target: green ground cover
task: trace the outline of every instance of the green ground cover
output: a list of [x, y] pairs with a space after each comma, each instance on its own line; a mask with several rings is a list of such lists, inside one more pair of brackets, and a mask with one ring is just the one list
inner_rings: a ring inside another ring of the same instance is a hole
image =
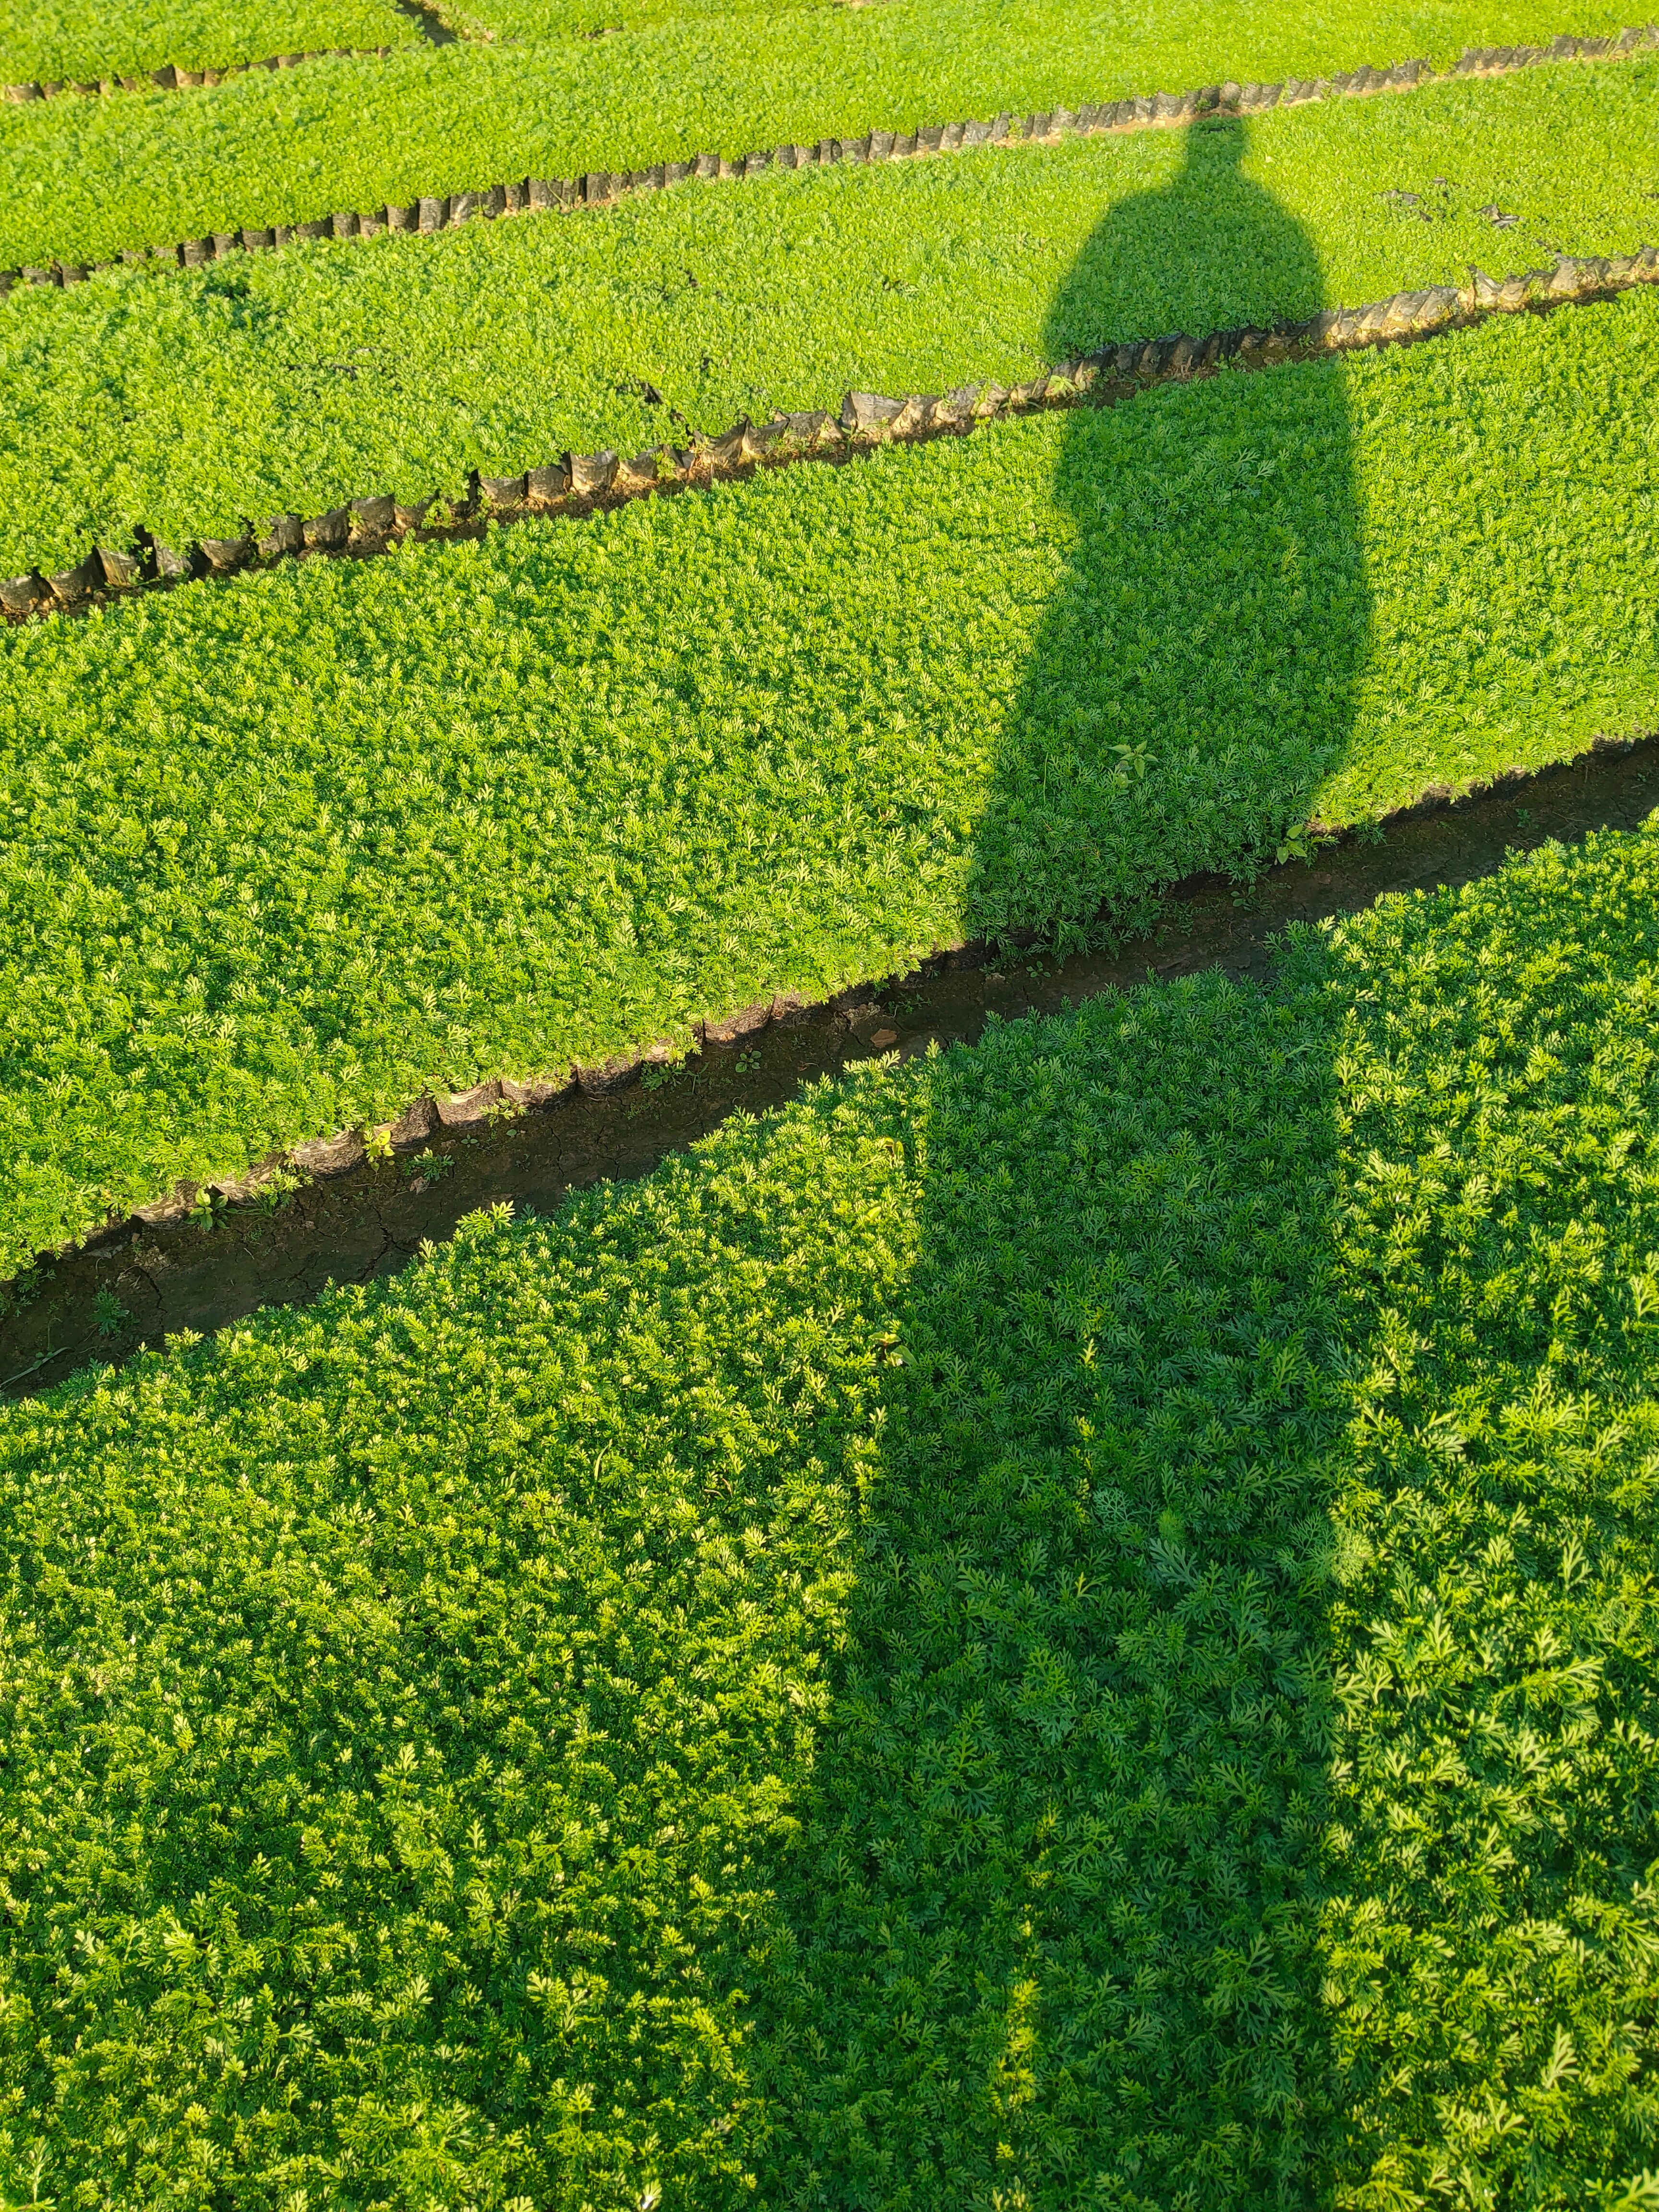
[[192, 71], [261, 60], [277, 54], [416, 44], [420, 33], [413, 20], [386, 0], [125, 0], [114, 10], [84, 0], [47, 0], [9, 12], [0, 29], [0, 85], [63, 81], [94, 83], [109, 77], [149, 71], [169, 63]]
[[722, 9], [719, 0], [499, 0], [445, 1], [444, 21], [463, 36], [490, 42], [500, 38], [522, 44], [544, 44], [575, 36], [590, 37], [691, 24], [739, 24], [757, 11], [769, 18], [781, 18], [787, 10], [822, 15], [832, 7], [872, 5], [872, 0], [743, 0], [743, 5]]
[[10, 1264], [183, 1176], [224, 1174], [278, 1144], [395, 1112], [422, 1090], [599, 1059], [784, 989], [819, 995], [964, 935], [1030, 927], [1061, 945], [1134, 921], [1150, 890], [1201, 867], [1248, 868], [1306, 817], [1362, 822], [1424, 790], [1571, 756], [1598, 733], [1651, 727], [1656, 300], [1633, 295], [1544, 320], [1495, 323], [1432, 345], [1159, 390], [1127, 408], [1004, 422], [969, 440], [890, 450], [844, 468], [807, 465], [580, 522], [534, 523], [363, 562], [312, 562], [22, 626], [0, 636], [0, 1247]]
[[0, 1771], [0, 2167], [9, 2199], [70, 2206], [627, 2207], [1026, 2205], [1632, 2208], [1653, 2203], [1658, 1626], [1650, 1521], [1658, 1455], [1655, 1008], [1659, 994], [1659, 843], [1652, 831], [1544, 851], [1462, 892], [1405, 898], [1291, 946], [1269, 989], [1208, 976], [993, 1030], [982, 1047], [860, 1073], [543, 1221], [478, 1216], [398, 1281], [257, 1320], [0, 1412], [4, 1765]]
[[[1463, 282], [1472, 262], [1501, 273], [1644, 241], [1656, 225], [1659, 58], [1431, 87], [1410, 97], [1304, 106], [1258, 120], [891, 165], [781, 173], [739, 188], [692, 186], [588, 218], [543, 217], [473, 226], [446, 235], [304, 247], [157, 279], [118, 270], [69, 292], [26, 289], [0, 315], [0, 574], [68, 568], [94, 542], [125, 546], [140, 524], [176, 545], [198, 535], [231, 538], [276, 512], [318, 513], [356, 495], [390, 490], [406, 501], [465, 489], [469, 470], [507, 476], [568, 450], [627, 452], [783, 410], [837, 404], [844, 389], [941, 392], [970, 380], [1012, 382], [1108, 340], [1274, 322], [1430, 283]], [[1498, 231], [1485, 210], [1517, 219]]]
[[[1044, 0], [888, 0], [881, 7], [801, 9], [774, 15], [678, 19], [607, 39], [416, 49], [392, 60], [240, 78], [187, 101], [161, 94], [0, 110], [0, 265], [107, 259], [122, 248], [486, 186], [520, 177], [632, 167], [705, 149], [736, 155], [787, 141], [949, 121], [1239, 78], [1270, 81], [1424, 55], [1448, 64], [1465, 43], [1546, 42], [1560, 27], [1543, 0], [1476, 8], [1469, 0], [1397, 0], [1385, 7], [1288, 11], [1258, 0], [1181, 0], [1150, 20], [1117, 1], [1059, 11]], [[1611, 16], [1578, 24], [1582, 33], [1618, 29]]]

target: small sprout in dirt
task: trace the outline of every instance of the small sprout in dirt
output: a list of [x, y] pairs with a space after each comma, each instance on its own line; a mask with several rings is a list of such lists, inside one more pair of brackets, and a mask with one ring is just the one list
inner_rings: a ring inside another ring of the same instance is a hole
[[735, 1064], [736, 1071], [739, 1075], [746, 1075], [756, 1072], [760, 1068], [762, 1062], [761, 1054], [757, 1048], [748, 1048], [739, 1053]]
[[678, 1065], [672, 1063], [660, 1063], [648, 1066], [642, 1071], [641, 1080], [642, 1088], [647, 1091], [654, 1091], [663, 1087], [681, 1070]]
[[367, 1157], [377, 1164], [389, 1160], [392, 1157], [389, 1124], [380, 1124], [368, 1128], [364, 1134], [364, 1146]]
[[1276, 850], [1275, 863], [1281, 866], [1294, 859], [1310, 864], [1323, 842], [1305, 823], [1291, 830]]
[[106, 1288], [99, 1291], [93, 1302], [92, 1315], [100, 1337], [110, 1338], [118, 1335], [133, 1316], [112, 1291]]
[[259, 1190], [258, 1201], [261, 1210], [268, 1214], [276, 1212], [302, 1185], [304, 1178], [294, 1171], [279, 1168], [263, 1182]]
[[410, 1188], [417, 1194], [453, 1172], [454, 1160], [452, 1155], [423, 1151], [405, 1163], [406, 1170], [411, 1177]]

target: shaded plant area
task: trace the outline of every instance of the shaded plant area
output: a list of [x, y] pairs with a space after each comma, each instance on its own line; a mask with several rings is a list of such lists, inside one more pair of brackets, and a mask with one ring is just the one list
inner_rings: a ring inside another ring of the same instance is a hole
[[1332, 1714], [1320, 1637], [1329, 1587], [1328, 1457], [1341, 1432], [1330, 1223], [1336, 1148], [1328, 1010], [1306, 964], [1271, 994], [1206, 981], [1088, 1009], [1073, 1020], [1007, 1028], [930, 1073], [918, 1248], [894, 1331], [901, 1366], [884, 1393], [882, 1467], [860, 1522], [863, 1553], [800, 1848], [785, 1863], [782, 1929], [764, 1951], [763, 2074], [777, 2133], [761, 2168], [764, 2202], [930, 2205], [980, 2198], [1030, 2203], [1259, 2202], [1303, 2191], [1328, 2170], [1334, 2108], [1314, 1944]]
[[185, 1329], [214, 1332], [270, 1304], [304, 1304], [329, 1287], [396, 1274], [471, 1213], [504, 1202], [547, 1213], [592, 1182], [638, 1179], [738, 1113], [755, 1114], [789, 1102], [808, 1083], [891, 1049], [903, 1058], [978, 1038], [988, 1020], [1068, 1009], [1090, 998], [1214, 967], [1232, 976], [1265, 975], [1285, 929], [1358, 912], [1386, 894], [1461, 884], [1492, 872], [1513, 852], [1644, 823], [1658, 794], [1659, 738], [1610, 746], [1534, 776], [1512, 777], [1452, 806], [1434, 802], [1390, 822], [1381, 836], [1351, 836], [1267, 870], [1244, 892], [1219, 878], [1165, 899], [1151, 931], [1121, 948], [987, 968], [982, 949], [946, 957], [834, 1006], [791, 1010], [732, 1045], [708, 1044], [680, 1067], [649, 1067], [634, 1085], [593, 1097], [577, 1091], [537, 1111], [503, 1113], [485, 1096], [472, 1102], [482, 1119], [392, 1154], [320, 1180], [279, 1164], [236, 1195], [210, 1192], [210, 1209], [176, 1194], [164, 1221], [141, 1218], [17, 1276], [0, 1297], [0, 1388], [39, 1395], [91, 1361], [118, 1360]]
[[[1654, 1174], [1659, 830], [1516, 857], [1490, 879], [1290, 934], [1266, 978], [1155, 983], [817, 1084], [623, 1187], [599, 1184], [544, 1218], [478, 1212], [401, 1276], [144, 1354], [0, 1411], [0, 2188], [85, 2212], [729, 2208], [1538, 2212], [1653, 2203], [1658, 1626], [1649, 1520], [1659, 1455], [1659, 1184]], [[878, 969], [946, 927], [1078, 938], [1196, 866], [1249, 869], [1289, 831], [1583, 742], [1652, 697], [1643, 337], [1656, 303], [1638, 301], [1383, 357], [1202, 386], [544, 531], [263, 576], [13, 635], [0, 684], [20, 837], [4, 886], [29, 1062], [4, 1111], [51, 1110], [30, 1205], [100, 1181], [90, 1133], [143, 1126], [152, 1162], [282, 1112], [356, 1113], [380, 1085], [649, 1022], [682, 1039], [710, 1002]], [[1224, 123], [1091, 243], [1055, 314], [1082, 315], [1124, 253], [1182, 234], [1192, 201], [1316, 289], [1318, 259]]]
[[1651, 2147], [1656, 1612], [1647, 1520], [1656, 1455], [1653, 1000], [1659, 990], [1659, 843], [1651, 831], [1543, 849], [1492, 879], [1295, 938], [1267, 988], [1208, 976], [993, 1030], [981, 1046], [854, 1074], [546, 1221], [481, 1215], [399, 1281], [276, 1314], [0, 1413], [9, 1757], [0, 1792], [8, 2188], [38, 2171], [59, 2203], [267, 2204], [302, 2187], [344, 2204], [680, 2202], [827, 2204], [1637, 2204]]
[[[1205, 981], [1082, 1012], [1075, 1024], [992, 1031], [971, 1062], [943, 1064], [929, 1086], [926, 1188], [902, 1334], [904, 1365], [887, 1392], [884, 1480], [869, 1510], [841, 1679], [774, 1972], [781, 2026], [766, 2047], [789, 2153], [760, 2184], [769, 2202], [877, 2205], [987, 2200], [999, 2177], [1011, 2203], [1285, 2202], [1327, 2173], [1333, 2108], [1313, 1944], [1331, 1713], [1319, 1648], [1328, 1577], [1328, 1455], [1341, 1434], [1331, 1218], [1337, 1152], [1332, 1012], [1314, 970], [1293, 959], [1269, 993]], [[1238, 827], [1305, 815], [1314, 787], [1346, 750], [1370, 628], [1343, 381], [1308, 378], [1266, 451], [1182, 439], [1166, 417], [1140, 470], [1113, 470], [1091, 419], [1067, 423], [1053, 497], [1076, 532], [1010, 716], [975, 845], [982, 900], [1046, 877], [1061, 884], [1060, 929], [1085, 927], [1107, 821], [1151, 817], [1171, 769]], [[1278, 200], [1243, 171], [1246, 128], [1226, 121], [1188, 132], [1182, 170], [1159, 190], [1110, 210], [1053, 306], [1054, 325], [1073, 322], [1138, 247], [1167, 256], [1203, 206], [1210, 234], [1286, 270], [1320, 305], [1317, 254]], [[1318, 749], [1308, 746], [1296, 701], [1321, 705]], [[1229, 556], [1204, 556], [1226, 511]]]
[[[1132, 463], [1112, 416], [1076, 413], [1054, 440], [1053, 586], [1026, 662], [1023, 688], [1001, 725], [995, 769], [975, 827], [969, 903], [1004, 931], [1023, 925], [1063, 945], [1088, 941], [1103, 907], [1126, 915], [1146, 907], [1146, 860], [1167, 836], [1171, 797], [1200, 839], [1223, 826], [1241, 853], [1266, 857], [1315, 811], [1316, 795], [1333, 773], [1370, 748], [1358, 708], [1371, 653], [1370, 538], [1386, 562], [1387, 527], [1367, 529], [1357, 473], [1382, 517], [1396, 518], [1395, 485], [1376, 480], [1376, 448], [1356, 454], [1349, 378], [1313, 372], [1281, 404], [1252, 404], [1259, 384], [1224, 375], [1199, 406], [1146, 409]], [[1325, 304], [1317, 244], [1246, 164], [1250, 126], [1220, 118], [1187, 132], [1182, 167], [1158, 187], [1110, 208], [1052, 301], [1046, 334], [1051, 342], [1087, 319], [1126, 263], [1169, 264], [1195, 235], [1211, 240], [1210, 258], [1271, 264], [1316, 309]], [[1418, 763], [1426, 762], [1433, 742], [1421, 725], [1413, 731]], [[1047, 886], [1040, 922], [1031, 893]]]

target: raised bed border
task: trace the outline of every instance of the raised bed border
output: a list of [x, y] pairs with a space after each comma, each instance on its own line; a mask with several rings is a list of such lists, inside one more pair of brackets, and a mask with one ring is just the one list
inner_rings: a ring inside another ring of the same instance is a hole
[[[132, 1234], [174, 1229], [204, 1202], [213, 1210], [254, 1205], [280, 1176], [331, 1182], [354, 1176], [378, 1159], [413, 1153], [445, 1137], [475, 1135], [501, 1118], [553, 1111], [581, 1100], [608, 1097], [626, 1090], [648, 1069], [672, 1065], [678, 1054], [662, 1043], [591, 1066], [571, 1066], [551, 1077], [526, 1080], [492, 1079], [456, 1093], [422, 1092], [395, 1121], [346, 1129], [329, 1137], [272, 1151], [243, 1172], [199, 1182], [180, 1178], [164, 1196], [116, 1214], [83, 1237], [37, 1254], [9, 1281], [81, 1253], [94, 1253], [123, 1243]], [[927, 975], [987, 966], [1003, 949], [983, 939], [969, 939], [936, 948], [884, 980], [855, 982], [817, 1002], [797, 994], [775, 994], [719, 1022], [696, 1024], [689, 1057], [712, 1045], [730, 1047], [755, 1037], [775, 1022], [787, 1024], [858, 1007]], [[1507, 792], [1518, 795], [1535, 779], [1583, 767], [1600, 757], [1628, 755], [1653, 738], [1647, 731], [1634, 736], [1601, 736], [1574, 757], [1532, 769], [1510, 768], [1459, 788], [1443, 783], [1428, 785], [1415, 800], [1385, 813], [1365, 829], [1389, 829], [1473, 799]], [[1164, 888], [1163, 898], [1172, 902], [1218, 887], [1222, 879], [1202, 872]], [[1360, 833], [1358, 829], [1334, 830], [1310, 823], [1309, 832], [1326, 842], [1342, 842]], [[1026, 950], [1036, 942], [1036, 932], [1014, 932], [1014, 947]]]
[[66, 571], [0, 578], [0, 613], [15, 624], [50, 612], [82, 611], [115, 596], [314, 556], [372, 556], [412, 535], [424, 542], [476, 535], [488, 522], [586, 514], [631, 500], [729, 480], [758, 466], [848, 458], [886, 444], [969, 433], [980, 422], [1047, 408], [1115, 403], [1159, 383], [1191, 380], [1229, 366], [1252, 368], [1442, 335], [1501, 315], [1596, 300], [1659, 280], [1659, 248], [1645, 245], [1633, 252], [1599, 258], [1560, 257], [1553, 267], [1495, 280], [1475, 270], [1467, 285], [1401, 292], [1364, 307], [1326, 310], [1301, 322], [1109, 344], [1012, 388], [992, 383], [961, 386], [946, 395], [846, 393], [837, 416], [821, 410], [791, 413], [757, 425], [746, 417], [725, 433], [623, 459], [613, 451], [562, 458], [507, 479], [472, 475], [465, 491], [404, 507], [390, 495], [365, 495], [316, 517], [282, 514], [234, 539], [191, 540], [179, 551], [143, 531], [131, 549], [97, 547]]
[[[279, 250], [291, 241], [371, 237], [390, 231], [428, 234], [478, 218], [610, 205], [625, 192], [659, 190], [692, 179], [744, 179], [775, 168], [793, 169], [845, 161], [865, 163], [954, 151], [987, 144], [1042, 141], [1151, 127], [1179, 127], [1213, 112], [1252, 115], [1331, 97], [1412, 90], [1436, 77], [1430, 63], [1419, 58], [1379, 70], [1369, 64], [1327, 78], [1247, 85], [1231, 81], [1173, 95], [1159, 93], [1016, 117], [1005, 111], [993, 119], [918, 127], [907, 134], [875, 130], [856, 138], [822, 138], [811, 146], [787, 144], [732, 160], [705, 153], [625, 172], [599, 172], [564, 179], [526, 179], [366, 212], [339, 210], [297, 224], [240, 229], [161, 246], [121, 249], [120, 264], [194, 267], [250, 251]], [[1453, 78], [1502, 74], [1547, 62], [1620, 58], [1659, 43], [1659, 24], [1649, 24], [1598, 39], [1559, 34], [1548, 46], [1468, 49], [1448, 74]], [[66, 264], [0, 270], [0, 300], [18, 284], [69, 285], [85, 281], [117, 263]], [[441, 24], [441, 15], [415, 2], [417, 10]]]
[[[401, 1269], [483, 1206], [545, 1214], [599, 1181], [633, 1182], [714, 1133], [735, 1114], [767, 1114], [798, 1094], [800, 1085], [835, 1078], [895, 1048], [900, 1060], [980, 1038], [988, 1016], [1021, 1019], [1206, 971], [1266, 979], [1282, 930], [1361, 911], [1388, 895], [1488, 880], [1509, 852], [1607, 830], [1630, 835], [1650, 812], [1659, 742], [1651, 735], [1596, 745], [1569, 762], [1500, 772], [1488, 787], [1449, 804], [1427, 797], [1375, 839], [1362, 831], [1330, 841], [1330, 849], [1264, 868], [1241, 912], [1226, 877], [1196, 874], [1160, 899], [1149, 928], [1116, 947], [1031, 965], [949, 957], [844, 998], [837, 1012], [791, 1012], [773, 1029], [688, 1063], [691, 1082], [668, 1085], [651, 1098], [567, 1099], [552, 1113], [514, 1114], [453, 1139], [434, 1133], [428, 1150], [309, 1183], [292, 1194], [268, 1184], [258, 1204], [222, 1207], [207, 1196], [182, 1223], [112, 1229], [51, 1267], [27, 1266], [0, 1293], [0, 1396], [34, 1395], [88, 1366], [118, 1365], [180, 1330], [214, 1334], [266, 1307], [304, 1305], [333, 1283], [366, 1283]], [[149, 1306], [147, 1316], [112, 1342], [107, 1297]]]

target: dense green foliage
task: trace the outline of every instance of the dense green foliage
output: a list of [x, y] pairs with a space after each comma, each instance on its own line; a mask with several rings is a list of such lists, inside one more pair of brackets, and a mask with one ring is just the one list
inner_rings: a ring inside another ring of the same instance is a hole
[[1292, 946], [1271, 990], [1206, 977], [994, 1030], [981, 1048], [861, 1073], [544, 1222], [479, 1217], [398, 1281], [277, 1314], [0, 1413], [5, 1764], [0, 1779], [5, 2186], [67, 2206], [1075, 2206], [1607, 2207], [1653, 2203], [1656, 1822], [1656, 1100], [1659, 836], [1547, 850], [1462, 893], [1405, 899]]
[[[1496, 879], [1295, 935], [1266, 987], [1200, 976], [849, 1078], [544, 1220], [478, 1216], [404, 1275], [0, 1407], [0, 2201], [66, 2212], [1629, 2212], [1659, 2206], [1659, 1605], [1650, 1521], [1659, 1487], [1659, 816], [1646, 831], [1514, 861]], [[599, 1058], [781, 989], [817, 995], [968, 933], [1071, 944], [1133, 927], [1154, 889], [1198, 867], [1249, 872], [1299, 823], [1361, 822], [1415, 796], [1654, 723], [1659, 300], [1646, 295], [1387, 354], [1160, 390], [1138, 401], [366, 562], [310, 562], [0, 633], [0, 1273], [131, 1200], [452, 1085]], [[459, 490], [463, 477], [837, 398], [1018, 376], [1107, 338], [1243, 322], [1638, 241], [1650, 227], [1658, 58], [1163, 133], [690, 190], [614, 210], [15, 293], [0, 308], [0, 574], [149, 525], [177, 540], [368, 491]], [[1453, 0], [1297, 11], [1241, 0], [1056, 10], [1042, 1], [459, 0], [482, 45], [434, 51], [390, 1], [142, 0], [112, 20], [52, 0], [0, 29], [0, 81], [380, 43], [400, 53], [200, 90], [0, 108], [0, 264], [682, 153], [1355, 64], [1601, 25]]]
[[463, 36], [491, 42], [499, 37], [521, 43], [540, 43], [577, 36], [589, 37], [699, 23], [724, 27], [736, 39], [747, 35], [757, 12], [765, 18], [780, 18], [791, 9], [823, 14], [830, 6], [868, 5], [871, 0], [740, 0], [733, 6], [719, 0], [444, 0], [443, 20]]
[[1656, 301], [1637, 295], [1547, 319], [1497, 324], [1425, 347], [1159, 390], [1127, 407], [1027, 418], [836, 468], [805, 465], [714, 490], [356, 562], [313, 562], [13, 629], [0, 641], [0, 1249], [14, 1261], [186, 1174], [206, 1179], [280, 1144], [397, 1111], [425, 1086], [534, 1072], [667, 1036], [781, 989], [820, 995], [963, 935], [1032, 927], [1063, 944], [1132, 920], [1150, 890], [1201, 867], [1246, 868], [1303, 820], [1360, 821], [1442, 783], [1571, 756], [1598, 732], [1651, 726]]
[[386, 0], [125, 0], [116, 9], [86, 0], [30, 0], [30, 5], [9, 11], [0, 29], [0, 85], [59, 81], [95, 83], [110, 77], [149, 71], [170, 63], [188, 70], [212, 69], [290, 53], [413, 45], [419, 34], [412, 20]]
[[1593, 839], [1587, 854], [1549, 851], [1453, 898], [1393, 900], [1340, 943], [1339, 975], [1350, 1007], [1334, 1063], [1343, 1161], [1334, 1243], [1349, 1425], [1332, 1522], [1336, 1556], [1350, 1564], [1329, 1620], [1335, 1729], [1321, 1937], [1331, 2060], [1343, 2090], [1346, 2170], [1371, 2178], [1364, 2203], [1587, 2203], [1625, 2172], [1659, 2165], [1652, 2039], [1659, 1972], [1656, 1597], [1651, 1517], [1659, 1473], [1659, 843], [1645, 836]]
[[[1410, 97], [1311, 106], [1243, 124], [957, 155], [947, 160], [776, 174], [736, 190], [698, 186], [626, 204], [602, 220], [546, 217], [472, 227], [440, 237], [313, 246], [155, 281], [145, 271], [115, 270], [67, 294], [27, 289], [0, 314], [0, 574], [69, 567], [95, 541], [124, 545], [141, 523], [169, 542], [240, 535], [246, 521], [386, 489], [408, 501], [465, 488], [468, 470], [508, 476], [568, 450], [627, 452], [782, 410], [836, 404], [848, 386], [898, 393], [1021, 378], [1107, 340], [1273, 322], [1423, 284], [1463, 281], [1471, 261], [1506, 271], [1641, 240], [1654, 226], [1652, 143], [1659, 58], [1432, 86]], [[1520, 219], [1496, 233], [1483, 210]]]
[[[1386, 6], [1288, 9], [1263, 0], [1172, 0], [1154, 15], [1116, 0], [1060, 9], [1046, 0], [889, 0], [856, 9], [834, 3], [766, 15], [689, 16], [604, 40], [417, 48], [390, 60], [240, 78], [185, 101], [166, 94], [0, 110], [0, 264], [108, 259], [118, 249], [487, 186], [517, 177], [635, 167], [707, 149], [733, 155], [779, 143], [1038, 109], [1235, 78], [1271, 81], [1425, 55], [1449, 62], [1465, 43], [1545, 42], [1561, 27], [1548, 0], [1393, 0]], [[1618, 16], [1576, 20], [1580, 33], [1617, 30]]]

